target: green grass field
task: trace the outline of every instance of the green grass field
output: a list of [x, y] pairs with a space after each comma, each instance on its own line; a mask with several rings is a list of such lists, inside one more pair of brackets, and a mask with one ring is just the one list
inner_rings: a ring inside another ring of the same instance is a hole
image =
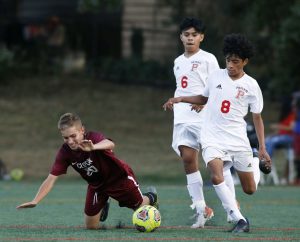
[[[189, 208], [190, 202], [185, 185], [185, 178], [180, 160], [170, 147], [172, 138], [172, 112], [163, 112], [161, 106], [167, 98], [173, 95], [173, 90], [167, 90], [147, 87], [118, 85], [102, 82], [84, 77], [67, 76], [59, 78], [53, 77], [35, 77], [23, 80], [12, 80], [0, 88], [0, 134], [0, 157], [6, 164], [8, 169], [21, 168], [26, 173], [22, 182], [0, 181], [0, 241], [154, 241], [266, 241], [273, 240], [277, 241], [300, 240], [300, 193], [297, 187], [278, 187], [264, 186], [253, 196], [245, 196], [238, 186], [238, 196], [241, 203], [243, 212], [251, 221], [251, 233], [235, 236], [225, 231], [231, 227], [226, 222], [226, 216], [212, 188], [206, 187], [206, 198], [209, 205], [214, 208], [216, 216], [205, 229], [193, 230], [189, 228], [192, 222], [189, 218], [193, 213]], [[82, 117], [87, 129], [100, 130], [116, 142], [116, 155], [131, 165], [143, 187], [154, 182], [160, 194], [162, 225], [158, 231], [148, 234], [140, 233], [131, 226], [131, 211], [113, 204], [108, 220], [105, 224], [106, 230], [98, 231], [88, 231], [84, 229], [83, 211], [85, 192], [85, 183], [77, 179], [79, 175], [70, 171], [67, 177], [59, 181], [54, 190], [36, 209], [18, 211], [14, 208], [19, 204], [30, 200], [35, 194], [42, 180], [48, 173], [56, 152], [62, 141], [56, 126], [58, 118], [63, 112], [78, 112]], [[263, 115], [267, 124], [277, 120], [277, 105], [267, 101]], [[284, 165], [280, 152], [275, 159], [280, 174]], [[201, 174], [207, 181], [207, 173], [201, 160]], [[117, 229], [116, 226], [120, 220], [125, 224], [125, 228]]]
[[[189, 229], [192, 222], [189, 218], [194, 212], [189, 208], [190, 202], [185, 185], [156, 184], [160, 197], [160, 210], [162, 217], [161, 227], [153, 233], [141, 233], [134, 229], [131, 223], [132, 211], [126, 208], [120, 208], [113, 199], [108, 219], [103, 225], [106, 229], [91, 231], [84, 229], [83, 210], [86, 186], [84, 182], [76, 179], [72, 180], [63, 179], [58, 181], [54, 189], [36, 208], [21, 210], [16, 210], [16, 205], [30, 200], [34, 196], [41, 181], [1, 182], [0, 187], [1, 206], [0, 211], [0, 241], [300, 241], [300, 198], [299, 187], [261, 186], [255, 195], [249, 196], [242, 193], [241, 188], [237, 186], [237, 195], [241, 205], [242, 213], [249, 218], [251, 225], [251, 231], [247, 234], [234, 235], [225, 231], [231, 227], [226, 221], [225, 213], [212, 187], [205, 187], [206, 202], [215, 210], [215, 216], [204, 229]], [[121, 220], [123, 228], [115, 228]], [[147, 184], [143, 184], [141, 188], [145, 188]]]

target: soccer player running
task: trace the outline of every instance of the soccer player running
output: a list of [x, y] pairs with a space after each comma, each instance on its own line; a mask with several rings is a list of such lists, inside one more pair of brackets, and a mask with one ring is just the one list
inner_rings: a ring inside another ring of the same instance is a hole
[[182, 102], [202, 105], [206, 103], [206, 112], [204, 116], [204, 123], [201, 130], [202, 155], [211, 173], [211, 179], [216, 192], [226, 212], [229, 213], [236, 223], [230, 231], [235, 232], [249, 232], [250, 227], [249, 222], [241, 213], [239, 209], [233, 194], [224, 181], [223, 172], [233, 166], [236, 170], [245, 193], [252, 194], [256, 191], [260, 176], [259, 163], [258, 159], [254, 159], [246, 131], [246, 123], [244, 119], [248, 112], [249, 106], [252, 113], [253, 121], [258, 138], [259, 146], [258, 153], [260, 160], [264, 161], [265, 165], [271, 167], [271, 160], [265, 148], [264, 130], [264, 126], [261, 114], [263, 107], [263, 99], [261, 91], [257, 81], [245, 73], [244, 69], [253, 53], [253, 46], [242, 34], [229, 34], [224, 39], [223, 53], [226, 61], [226, 69], [219, 70], [210, 75], [207, 81], [207, 84], [203, 91], [202, 95], [186, 96], [171, 98], [163, 105], [164, 109], [175, 109], [178, 103]]
[[85, 215], [85, 224], [87, 229], [96, 229], [100, 228], [99, 220], [104, 222], [107, 217], [109, 206], [109, 198], [111, 197], [119, 202], [119, 206], [130, 208], [134, 210], [143, 205], [148, 205], [157, 206], [157, 193], [152, 190], [142, 195], [132, 169], [123, 161], [117, 158], [112, 151], [115, 145], [112, 141], [99, 132], [86, 131], [79, 116], [72, 113], [65, 113], [60, 118], [58, 124], [58, 128], [63, 138], [64, 143], [58, 151], [55, 161], [49, 174], [40, 187], [36, 195], [32, 201], [17, 206], [18, 209], [23, 208], [31, 208], [36, 206], [52, 189], [57, 179], [61, 175], [66, 174], [69, 166], [79, 173], [83, 179], [87, 181], [88, 184], [84, 211]]
[[[205, 107], [201, 105], [194, 105], [194, 110], [191, 109], [191, 105], [186, 103], [180, 103], [174, 106], [174, 123], [172, 147], [177, 154], [182, 158], [185, 172], [187, 179], [187, 188], [192, 201], [191, 209], [196, 209], [196, 221], [192, 226], [192, 228], [204, 227], [206, 221], [213, 217], [213, 210], [206, 205], [203, 193], [203, 182], [201, 174], [199, 170], [199, 162], [198, 158], [200, 146], [200, 136], [203, 117], [205, 114]], [[180, 36], [184, 49], [184, 53], [175, 59], [174, 64], [174, 73], [176, 80], [176, 86], [175, 97], [184, 96], [192, 96], [201, 94], [207, 83], [207, 79], [210, 74], [219, 68], [216, 57], [212, 54], [200, 49], [200, 45], [204, 38], [205, 27], [202, 21], [194, 18], [184, 18], [180, 25]], [[229, 169], [226, 175], [226, 179], [234, 191], [234, 184]]]

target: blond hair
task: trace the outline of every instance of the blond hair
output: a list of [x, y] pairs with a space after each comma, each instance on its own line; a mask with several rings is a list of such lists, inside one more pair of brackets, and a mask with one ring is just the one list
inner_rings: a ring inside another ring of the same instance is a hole
[[82, 126], [82, 123], [80, 118], [77, 114], [71, 113], [64, 113], [60, 118], [58, 122], [58, 128], [59, 130], [63, 130], [70, 127], [77, 126]]

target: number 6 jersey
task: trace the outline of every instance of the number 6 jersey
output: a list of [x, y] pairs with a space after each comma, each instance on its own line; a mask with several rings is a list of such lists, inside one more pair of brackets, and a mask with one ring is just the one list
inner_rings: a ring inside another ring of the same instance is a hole
[[245, 73], [240, 79], [234, 80], [231, 79], [228, 74], [227, 69], [220, 69], [208, 77], [208, 83], [203, 92], [203, 96], [209, 97], [206, 106], [206, 112], [204, 118], [201, 134], [202, 148], [205, 148], [211, 146], [224, 150], [235, 151], [251, 151], [250, 143], [247, 137], [246, 128], [246, 123], [244, 119], [248, 112], [249, 107], [251, 113], [261, 113], [263, 106], [263, 99], [261, 90], [256, 80]]
[[[182, 96], [193, 96], [201, 94], [203, 90], [206, 85], [208, 76], [214, 71], [219, 69], [219, 66], [216, 57], [210, 53], [200, 49], [197, 53], [189, 57], [187, 57], [183, 54], [176, 58], [174, 62], [174, 67], [173, 69], [176, 80], [176, 90], [174, 95], [175, 97]], [[186, 103], [179, 103], [174, 105], [174, 124], [183, 123], [191, 123], [200, 122], [203, 115], [203, 110], [199, 113], [191, 110], [191, 105]]]

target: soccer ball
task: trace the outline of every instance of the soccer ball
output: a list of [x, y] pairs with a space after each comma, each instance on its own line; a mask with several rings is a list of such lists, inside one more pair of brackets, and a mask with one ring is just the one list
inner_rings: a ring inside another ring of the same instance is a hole
[[136, 210], [133, 215], [132, 220], [133, 224], [138, 231], [143, 232], [152, 232], [160, 226], [161, 222], [161, 216], [159, 210], [152, 206], [148, 205], [144, 205]]
[[24, 174], [23, 170], [18, 168], [14, 168], [16, 169], [12, 169], [10, 173], [10, 176], [13, 180], [18, 181], [19, 181], [23, 178]]

